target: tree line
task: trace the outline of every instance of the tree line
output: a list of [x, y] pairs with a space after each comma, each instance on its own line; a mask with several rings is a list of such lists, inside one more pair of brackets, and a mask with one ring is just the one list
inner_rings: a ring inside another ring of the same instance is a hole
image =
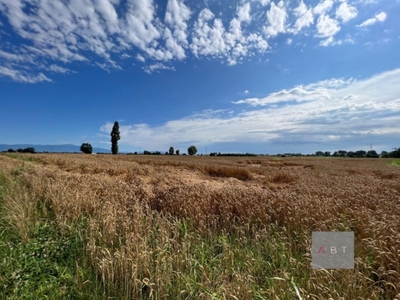
[[[119, 150], [118, 143], [121, 137], [120, 136], [119, 123], [115, 120], [112, 130], [110, 134], [111, 138], [111, 151], [113, 155], [118, 154]], [[80, 146], [80, 151], [86, 154], [90, 154], [93, 152], [93, 148], [91, 144], [89, 143], [82, 143], [81, 148]], [[188, 154], [190, 155], [194, 155], [198, 152], [196, 146], [192, 145], [188, 148]], [[167, 152], [164, 154], [169, 155], [174, 155], [174, 153], [177, 155], [181, 154], [179, 150], [174, 151], [174, 148], [171, 146]], [[158, 151], [152, 152], [145, 150], [144, 149], [144, 154], [148, 155], [152, 154], [153, 155], [161, 155], [161, 152]], [[137, 152], [134, 153], [137, 154]]]
[[340, 157], [361, 158], [380, 158], [378, 157], [387, 158], [400, 158], [400, 148], [394, 148], [394, 151], [389, 152], [385, 151], [382, 151], [380, 155], [374, 150], [365, 151], [365, 150], [352, 151], [348, 151], [342, 150], [336, 151], [332, 154], [328, 151], [324, 152], [320, 151], [315, 152], [315, 156], [327, 156]]

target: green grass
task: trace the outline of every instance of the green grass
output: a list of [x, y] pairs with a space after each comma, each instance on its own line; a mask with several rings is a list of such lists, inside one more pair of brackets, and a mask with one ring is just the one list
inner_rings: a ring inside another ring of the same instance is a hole
[[84, 220], [81, 220], [67, 230], [61, 230], [52, 219], [42, 217], [43, 207], [38, 206], [38, 216], [35, 227], [28, 240], [22, 240], [6, 218], [3, 208], [7, 190], [14, 179], [0, 173], [0, 293], [0, 299], [102, 299], [102, 289], [97, 280], [93, 269], [85, 262], [84, 237]]
[[37, 158], [29, 156], [27, 156], [19, 154], [9, 153], [11, 154], [6, 154], [4, 155], [10, 158], [16, 159], [29, 162], [40, 162]]
[[393, 161], [392, 164], [392, 165], [396, 166], [400, 166], [400, 160], [395, 160], [397, 161]]

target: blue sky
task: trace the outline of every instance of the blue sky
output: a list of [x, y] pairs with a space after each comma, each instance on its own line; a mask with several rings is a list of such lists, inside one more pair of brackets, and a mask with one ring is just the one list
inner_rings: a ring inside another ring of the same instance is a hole
[[378, 152], [400, 146], [400, 0], [245, 0], [241, 1], [137, 0], [0, 0], [0, 143], [63, 144], [88, 142], [97, 147], [110, 148], [110, 133], [114, 121], [119, 121], [121, 133], [120, 151], [158, 150], [167, 151], [170, 145], [184, 153], [191, 144], [195, 144], [200, 152], [232, 152], [275, 153], [290, 152], [313, 153], [318, 150], [324, 151], [369, 149], [371, 143]]

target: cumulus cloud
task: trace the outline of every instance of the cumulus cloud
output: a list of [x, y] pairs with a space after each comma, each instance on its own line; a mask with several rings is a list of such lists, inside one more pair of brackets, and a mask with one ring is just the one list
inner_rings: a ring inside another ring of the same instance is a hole
[[381, 13], [374, 15], [376, 16], [365, 21], [359, 25], [356, 26], [360, 27], [367, 27], [372, 25], [378, 22], [384, 22], [387, 18], [387, 14], [385, 12], [381, 12]]
[[[139, 141], [147, 140], [146, 145], [149, 149], [167, 149], [172, 141], [178, 145], [185, 145], [195, 142], [197, 146], [235, 142], [257, 143], [261, 142], [265, 145], [291, 140], [314, 143], [338, 141], [348, 139], [353, 142], [361, 137], [374, 136], [374, 139], [383, 138], [398, 136], [396, 129], [400, 119], [400, 68], [360, 80], [338, 78], [322, 81], [307, 85], [302, 85], [273, 93], [263, 98], [251, 98], [234, 102], [237, 107], [245, 105], [249, 108], [243, 110], [239, 113], [234, 113], [229, 109], [196, 114], [175, 120], [171, 120], [160, 126], [151, 126], [147, 124], [139, 124], [124, 126], [120, 126], [123, 143], [137, 147], [142, 146]], [[112, 127], [112, 123], [106, 123], [100, 129], [101, 133], [108, 134]]]
[[327, 15], [322, 15], [318, 18], [317, 25], [317, 29], [318, 35], [316, 36], [323, 38], [329, 38], [333, 36], [340, 31], [340, 29], [339, 22], [336, 20], [331, 18]]
[[[223, 56], [226, 49], [224, 38], [225, 29], [221, 19], [215, 18], [214, 14], [207, 8], [206, 8], [201, 11], [198, 19], [195, 24], [194, 28], [194, 32], [192, 40], [191, 48], [195, 56], [204, 55], [219, 56]], [[212, 24], [209, 23], [213, 20]]]
[[167, 9], [165, 17], [165, 23], [172, 28], [172, 32], [167, 29], [166, 30], [165, 38], [167, 42], [167, 46], [175, 55], [179, 59], [184, 59], [186, 56], [184, 49], [188, 47], [187, 32], [187, 23], [191, 16], [191, 12], [189, 8], [181, 1], [175, 0], [169, 0], [167, 5]]
[[314, 16], [312, 10], [307, 8], [307, 7], [302, 0], [299, 5], [299, 6], [294, 9], [294, 14], [297, 18], [296, 22], [291, 30], [294, 34], [296, 34], [302, 30], [303, 28], [308, 27], [314, 22]]
[[[19, 37], [19, 44], [12, 46], [2, 41], [0, 52], [0, 62], [4, 68], [16, 71], [31, 79], [41, 73], [47, 78], [53, 73], [71, 73], [73, 63], [78, 62], [97, 66], [108, 71], [123, 69], [127, 58], [132, 57], [150, 66], [158, 63], [165, 65], [177, 60], [184, 60], [189, 56], [213, 58], [230, 65], [241, 63], [246, 58], [265, 53], [272, 48], [269, 40], [281, 35], [305, 33], [316, 30], [315, 37], [324, 39], [319, 43], [323, 46], [342, 44], [344, 40], [335, 40], [334, 37], [348, 21], [356, 17], [362, 4], [354, 1], [340, 0], [321, 0], [313, 7], [307, 0], [291, 1], [249, 0], [237, 1], [232, 8], [233, 15], [223, 14], [201, 4], [194, 5], [188, 0], [166, 0], [166, 10], [162, 12], [153, 0], [76, 0], [64, 1], [42, 0], [0, 0], [0, 14], [10, 25], [10, 33]], [[362, 27], [385, 21], [387, 16], [384, 11], [357, 26]], [[53, 68], [63, 64], [64, 70]], [[285, 36], [285, 40], [289, 41], [292, 37]]]
[[320, 15], [328, 13], [333, 6], [333, 0], [322, 0], [313, 10], [314, 14], [318, 14]]
[[352, 19], [356, 17], [358, 13], [356, 7], [349, 5], [345, 2], [342, 2], [336, 11], [336, 17], [341, 19], [344, 21], [342, 22], [347, 22]]
[[265, 27], [265, 32], [266, 32], [268, 36], [273, 37], [279, 34], [280, 33], [284, 33], [286, 30], [286, 25], [285, 27], [287, 15], [286, 10], [282, 1], [277, 4], [276, 6], [272, 1], [270, 10], [266, 13], [269, 25], [269, 26]]
[[244, 5], [238, 8], [238, 13], [237, 11], [238, 18], [240, 22], [250, 22], [251, 20], [250, 7], [250, 3], [245, 3]]
[[228, 65], [235, 65], [244, 57], [248, 56], [256, 52], [263, 53], [268, 49], [268, 42], [261, 34], [255, 33], [246, 33], [243, 29], [243, 23], [251, 23], [250, 10], [250, 3], [245, 3], [244, 5], [237, 8], [237, 17], [234, 17], [229, 23], [229, 27], [225, 28], [222, 19], [217, 17], [207, 8], [203, 9], [200, 13], [198, 18], [195, 23], [192, 35], [192, 41], [190, 47], [193, 54], [197, 57], [206, 56], [210, 56], [218, 58], [225, 58]]

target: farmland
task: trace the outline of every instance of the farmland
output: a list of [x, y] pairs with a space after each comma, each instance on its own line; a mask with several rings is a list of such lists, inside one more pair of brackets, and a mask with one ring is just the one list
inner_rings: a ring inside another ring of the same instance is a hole
[[[39, 298], [108, 299], [366, 299], [400, 299], [400, 167], [390, 159], [231, 157], [217, 157], [49, 154], [0, 154], [0, 258], [0, 294], [2, 299], [21, 299], [30, 294]], [[311, 268], [311, 231], [355, 231], [355, 268], [350, 270], [315, 270]]]

